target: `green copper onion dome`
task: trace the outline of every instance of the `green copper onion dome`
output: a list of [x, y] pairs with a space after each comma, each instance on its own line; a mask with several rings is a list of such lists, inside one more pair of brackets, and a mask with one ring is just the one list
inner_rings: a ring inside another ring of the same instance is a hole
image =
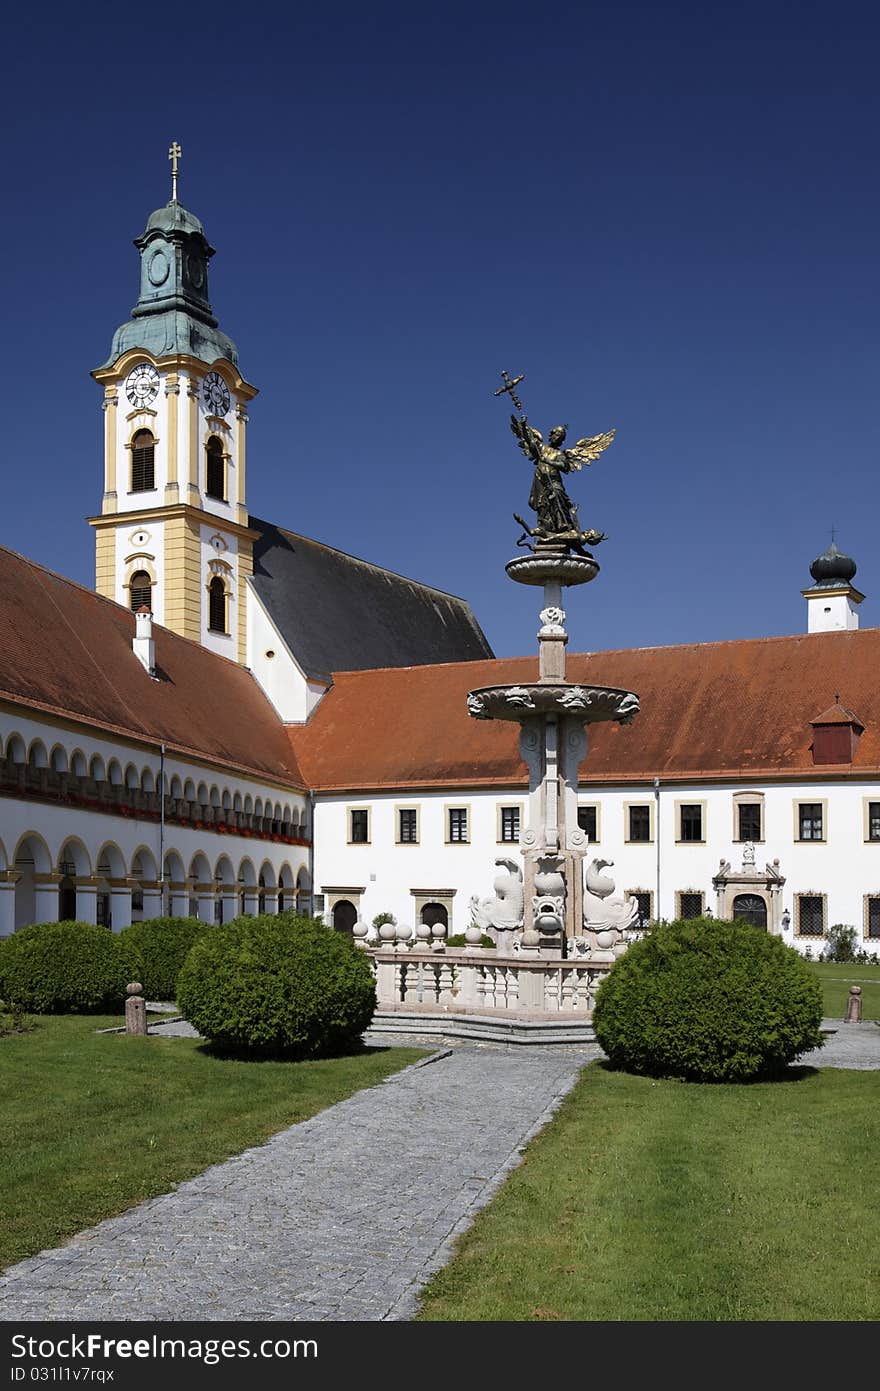
[[134, 240], [141, 257], [140, 295], [129, 320], [114, 333], [110, 356], [102, 366], [109, 367], [129, 350], [142, 348], [156, 358], [184, 353], [209, 364], [223, 358], [238, 366], [236, 345], [219, 328], [208, 297], [208, 262], [215, 253], [207, 240], [200, 220], [174, 199], [151, 214], [142, 235]]
[[814, 560], [810, 567], [810, 573], [818, 586], [827, 587], [850, 583], [858, 570], [854, 560], [840, 551], [832, 540], [827, 550]]

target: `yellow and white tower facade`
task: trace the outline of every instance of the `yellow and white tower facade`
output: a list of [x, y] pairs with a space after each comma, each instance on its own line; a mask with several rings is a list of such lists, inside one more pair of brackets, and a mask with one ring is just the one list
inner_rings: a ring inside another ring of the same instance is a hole
[[208, 261], [214, 255], [198, 219], [177, 200], [177, 160], [181, 150], [172, 145], [172, 201], [152, 214], [136, 243], [141, 257], [141, 292], [130, 319], [115, 332], [109, 361], [92, 373], [104, 390], [104, 490], [100, 515], [89, 518], [96, 531], [96, 585], [98, 592], [136, 611], [146, 605], [157, 622], [237, 662], [246, 662], [247, 577], [252, 573], [254, 532], [249, 527], [246, 500], [246, 435], [249, 404], [258, 391], [241, 377], [235, 344], [220, 330], [208, 298]]

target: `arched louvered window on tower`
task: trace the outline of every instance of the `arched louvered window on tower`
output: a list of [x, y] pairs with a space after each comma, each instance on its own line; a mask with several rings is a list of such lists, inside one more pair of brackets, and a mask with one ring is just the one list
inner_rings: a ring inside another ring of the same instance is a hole
[[217, 436], [211, 436], [207, 442], [206, 451], [206, 496], [219, 500], [224, 501], [226, 496], [225, 483], [225, 462], [222, 442]]
[[150, 430], [140, 430], [134, 434], [131, 444], [131, 492], [152, 491], [155, 486], [155, 440]]
[[152, 611], [152, 601], [151, 597], [152, 583], [151, 577], [146, 571], [140, 570], [132, 575], [129, 583], [130, 597], [130, 606], [133, 612], [137, 613], [143, 606]]
[[226, 612], [226, 595], [223, 580], [216, 576], [209, 582], [209, 631], [220, 633], [227, 633]]

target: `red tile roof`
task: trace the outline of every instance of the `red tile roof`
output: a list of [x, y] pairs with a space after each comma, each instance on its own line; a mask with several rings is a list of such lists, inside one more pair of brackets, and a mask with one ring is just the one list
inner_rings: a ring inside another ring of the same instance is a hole
[[[581, 773], [582, 781], [604, 783], [664, 779], [817, 777], [811, 753], [813, 715], [838, 691], [866, 728], [851, 765], [823, 767], [822, 776], [880, 775], [880, 628], [761, 639], [568, 655], [568, 680], [633, 689], [640, 697], [642, 709], [631, 725], [600, 724], [590, 727], [590, 751]], [[338, 674], [308, 724], [289, 731], [306, 782], [317, 790], [459, 786], [523, 785], [527, 774], [518, 754], [516, 726], [470, 718], [465, 707], [469, 689], [499, 683], [519, 683], [537, 679], [537, 657]]]
[[[516, 726], [468, 717], [466, 692], [479, 686], [536, 680], [537, 657], [339, 673], [307, 725], [285, 727], [248, 670], [154, 624], [159, 682], [151, 680], [133, 653], [134, 614], [0, 546], [0, 698], [127, 737], [293, 786], [325, 791], [433, 787], [524, 786], [527, 774], [518, 754]], [[568, 676], [572, 681], [631, 689], [641, 697], [642, 711], [629, 726], [602, 724], [590, 727], [590, 752], [580, 775], [585, 783], [643, 782], [652, 778], [688, 780], [818, 776], [812, 760], [813, 724], [826, 722], [830, 697], [848, 718], [855, 708], [864, 731], [850, 765], [822, 765], [822, 777], [880, 776], [880, 628], [777, 638], [569, 655]]]
[[153, 628], [159, 680], [152, 680], [131, 649], [136, 617], [129, 610], [0, 546], [0, 697], [53, 715], [80, 720], [106, 732], [158, 744], [164, 742], [169, 750], [300, 788], [304, 786], [289, 739], [272, 706], [248, 670], [154, 623]]

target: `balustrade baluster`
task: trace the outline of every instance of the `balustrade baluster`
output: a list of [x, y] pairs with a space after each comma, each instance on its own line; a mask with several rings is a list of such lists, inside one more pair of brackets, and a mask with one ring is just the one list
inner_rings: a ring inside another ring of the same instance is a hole
[[452, 1005], [454, 998], [454, 968], [448, 957], [444, 956], [440, 959], [438, 975], [438, 1003], [441, 1007]]

